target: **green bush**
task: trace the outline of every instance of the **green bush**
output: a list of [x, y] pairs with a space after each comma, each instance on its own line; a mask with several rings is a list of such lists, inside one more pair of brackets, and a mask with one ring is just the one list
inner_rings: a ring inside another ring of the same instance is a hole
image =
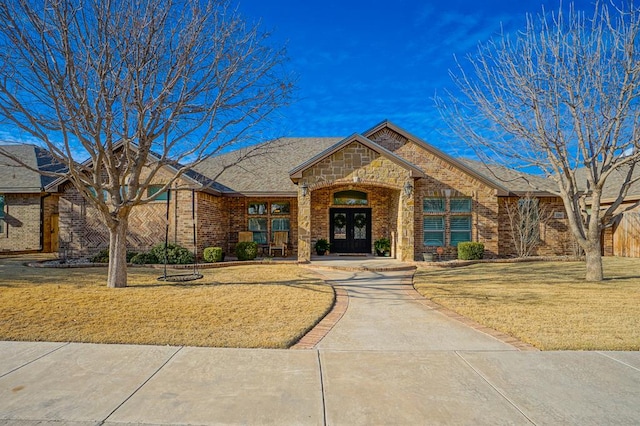
[[482, 259], [484, 254], [484, 244], [477, 242], [461, 242], [457, 244], [458, 252], [458, 259], [465, 260], [475, 260]]
[[391, 250], [391, 243], [390, 239], [386, 238], [380, 238], [374, 242], [374, 247], [377, 253], [377, 254], [381, 255]]
[[235, 248], [235, 253], [239, 261], [240, 260], [253, 260], [257, 255], [258, 247], [257, 243], [253, 242], [248, 242], [238, 242]]
[[155, 264], [159, 263], [158, 259], [151, 253], [150, 252], [146, 253], [142, 252], [144, 253], [138, 253], [133, 256], [130, 261], [131, 263], [136, 264]]
[[203, 259], [207, 262], [213, 263], [214, 262], [219, 262], [224, 260], [224, 253], [222, 247], [206, 247], [203, 252]]
[[109, 253], [108, 249], [103, 249], [101, 250], [89, 260], [93, 263], [108, 263], [109, 261]]
[[[185, 264], [194, 263], [194, 254], [187, 249], [179, 245], [169, 243], [166, 247], [166, 253], [167, 259], [166, 263], [171, 264]], [[165, 244], [161, 243], [153, 247], [150, 252], [161, 264], [165, 263]]]
[[[109, 261], [109, 250], [107, 249], [103, 249], [95, 255], [90, 259], [91, 262], [96, 263], [108, 263]], [[138, 254], [137, 252], [127, 251], [126, 254], [126, 261], [131, 263], [131, 259], [137, 255]]]
[[127, 250], [126, 257], [127, 262], [131, 262], [134, 257], [138, 255], [138, 252], [128, 251]]

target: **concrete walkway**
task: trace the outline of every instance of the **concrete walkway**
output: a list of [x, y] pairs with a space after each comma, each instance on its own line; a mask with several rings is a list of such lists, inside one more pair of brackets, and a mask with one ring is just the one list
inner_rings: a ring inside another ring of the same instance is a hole
[[416, 299], [407, 283], [411, 272], [391, 265], [383, 271], [326, 269], [328, 264], [312, 264], [349, 295], [347, 311], [312, 350], [264, 350], [20, 342], [0, 342], [0, 425], [83, 425], [162, 424], [195, 425], [226, 424], [321, 425], [503, 424], [570, 425], [637, 424], [640, 417], [640, 352], [548, 352], [520, 351], [503, 341], [450, 318]]

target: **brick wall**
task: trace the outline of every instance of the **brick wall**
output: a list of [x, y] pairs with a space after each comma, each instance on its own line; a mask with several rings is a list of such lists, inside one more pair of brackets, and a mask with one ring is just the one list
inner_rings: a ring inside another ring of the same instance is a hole
[[213, 195], [200, 192], [197, 195], [197, 206], [196, 210], [197, 218], [197, 231], [198, 251], [201, 255], [205, 247], [221, 247], [228, 252], [228, 237], [229, 219], [228, 198]]
[[325, 239], [330, 240], [329, 217], [331, 208], [349, 208], [350, 206], [340, 205], [333, 205], [334, 193], [351, 189], [367, 193], [368, 205], [351, 206], [355, 208], [371, 208], [372, 222], [370, 252], [373, 252], [373, 244], [377, 239], [385, 237], [391, 239], [396, 229], [397, 213], [397, 208], [393, 208], [397, 203], [399, 190], [387, 188], [366, 184], [348, 184], [321, 188], [311, 192], [311, 247], [319, 239]]
[[[538, 199], [540, 209], [544, 216], [550, 216], [545, 223], [541, 223], [539, 227], [540, 242], [531, 255], [538, 256], [569, 255], [577, 255], [577, 245], [569, 228], [563, 204], [561, 199], [556, 197], [546, 197]], [[499, 211], [500, 255], [504, 257], [512, 257], [517, 255], [513, 239], [511, 226], [507, 211], [507, 204], [511, 204], [514, 209], [520, 198], [518, 197], [501, 197], [499, 201]], [[554, 213], [562, 214], [562, 218], [558, 217], [554, 218]]]
[[5, 200], [5, 215], [4, 219], [0, 219], [2, 231], [0, 234], [0, 252], [38, 251], [42, 249], [41, 244], [41, 194], [4, 194]]
[[[421, 252], [435, 252], [435, 248], [423, 246], [423, 200], [427, 197], [446, 197], [446, 191], [450, 192], [450, 198], [461, 197], [472, 199], [472, 240], [485, 243], [485, 257], [496, 257], [500, 255], [498, 225], [498, 206], [496, 190], [483, 182], [469, 175], [454, 165], [429, 152], [416, 143], [409, 140], [406, 144], [396, 149], [395, 153], [401, 156], [422, 169], [427, 176], [416, 181], [414, 192], [415, 203], [414, 210], [415, 223], [414, 246], [415, 259], [421, 259]], [[445, 258], [457, 257], [457, 248], [448, 245], [443, 248]], [[448, 235], [449, 229], [444, 231]], [[446, 222], [447, 228], [450, 223]]]
[[[62, 191], [59, 202], [60, 251], [69, 258], [88, 257], [109, 246], [109, 233], [97, 210], [90, 205], [73, 186], [67, 185]], [[165, 242], [166, 216], [166, 201], [156, 201], [148, 204], [134, 207], [129, 218], [129, 231], [127, 237], [127, 249], [133, 251], [148, 251], [152, 246]], [[176, 198], [176, 192], [172, 191], [173, 200], [170, 204], [169, 237], [170, 242], [177, 242], [192, 250], [193, 231], [191, 216], [191, 190], [179, 190]], [[177, 210], [175, 200], [178, 199]]]
[[57, 250], [57, 241], [52, 241], [52, 234], [55, 238], [52, 221], [52, 216], [59, 213], [58, 207], [59, 199], [59, 194], [47, 194], [43, 199], [43, 251], [49, 253]]

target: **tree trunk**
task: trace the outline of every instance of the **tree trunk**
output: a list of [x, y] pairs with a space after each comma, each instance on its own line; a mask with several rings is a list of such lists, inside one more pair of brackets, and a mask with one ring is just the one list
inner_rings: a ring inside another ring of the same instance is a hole
[[123, 288], [127, 286], [126, 242], [126, 238], [128, 226], [128, 220], [125, 218], [120, 218], [113, 227], [109, 227], [110, 240], [109, 247], [109, 261], [107, 282], [107, 286], [111, 288]]
[[601, 250], [600, 244], [599, 242], [593, 246], [589, 249], [585, 250], [586, 264], [586, 281], [594, 282], [603, 280], [603, 270]]

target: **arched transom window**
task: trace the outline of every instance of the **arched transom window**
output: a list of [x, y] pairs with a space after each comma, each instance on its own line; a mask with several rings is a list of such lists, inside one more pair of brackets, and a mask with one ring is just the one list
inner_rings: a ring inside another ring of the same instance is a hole
[[334, 205], [367, 205], [368, 203], [367, 193], [359, 191], [353, 190], [347, 190], [334, 193]]

